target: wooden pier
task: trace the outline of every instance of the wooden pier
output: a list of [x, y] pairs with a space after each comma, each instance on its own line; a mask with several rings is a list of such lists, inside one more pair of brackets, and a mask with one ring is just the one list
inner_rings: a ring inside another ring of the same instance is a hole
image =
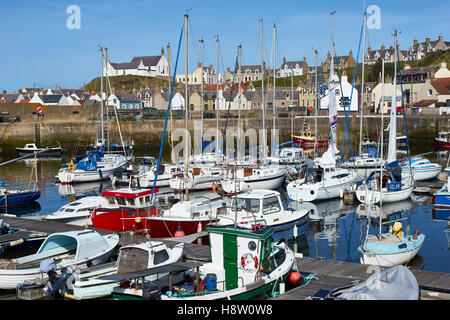
[[[303, 300], [307, 299], [320, 289], [330, 290], [345, 286], [357, 284], [365, 280], [374, 273], [368, 272], [368, 265], [356, 263], [304, 257], [302, 258], [297, 258], [298, 271], [314, 274], [318, 279], [313, 279], [305, 286], [295, 288], [273, 299], [276, 300]], [[420, 299], [441, 299], [450, 300], [450, 274], [444, 273], [410, 269], [417, 280], [421, 291]]]
[[[356, 263], [305, 257], [299, 257], [297, 260], [297, 265], [300, 272], [313, 274], [317, 279], [313, 279], [306, 285], [292, 289], [274, 298], [273, 300], [303, 300], [307, 299], [320, 289], [326, 289], [330, 290], [345, 286], [357, 284], [368, 278], [372, 273], [367, 272], [369, 266]], [[418, 282], [421, 292], [421, 299], [443, 299], [450, 300], [450, 274], [411, 269]], [[56, 222], [48, 221], [42, 221], [38, 219], [20, 218], [13, 216], [5, 215], [1, 215], [0, 219], [12, 227], [20, 229], [21, 235], [26, 236], [33, 233], [46, 234], [48, 235], [57, 232], [61, 232], [86, 229], [83, 227]], [[209, 246], [192, 243], [192, 238], [185, 237], [172, 240], [164, 239], [163, 241], [170, 245], [182, 241], [185, 243], [185, 253], [186, 261], [192, 262], [205, 263], [211, 260]], [[121, 233], [121, 244], [138, 243], [148, 241], [148, 238], [132, 232]], [[89, 227], [103, 235], [111, 233], [110, 231], [102, 230]], [[199, 237], [206, 233], [200, 233]], [[16, 236], [15, 241], [19, 240]]]

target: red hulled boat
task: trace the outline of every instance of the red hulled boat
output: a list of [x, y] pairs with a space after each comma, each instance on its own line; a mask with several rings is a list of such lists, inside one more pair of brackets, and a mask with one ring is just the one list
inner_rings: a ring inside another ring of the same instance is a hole
[[217, 214], [226, 213], [226, 203], [216, 194], [208, 194], [200, 196], [189, 201], [181, 201], [175, 204], [169, 209], [163, 210], [151, 204], [150, 200], [151, 194], [151, 189], [137, 189], [123, 188], [120, 189], [103, 192], [102, 196], [106, 197], [110, 204], [115, 204], [117, 207], [99, 208], [93, 211], [91, 215], [92, 224], [95, 228], [119, 232], [134, 230], [136, 231], [145, 230], [154, 238], [174, 237], [177, 233], [181, 232], [185, 235], [192, 234], [203, 230], [208, 223], [217, 221]]
[[438, 137], [434, 139], [436, 148], [442, 150], [446, 150], [450, 149], [450, 132], [444, 132], [442, 131], [438, 133]]

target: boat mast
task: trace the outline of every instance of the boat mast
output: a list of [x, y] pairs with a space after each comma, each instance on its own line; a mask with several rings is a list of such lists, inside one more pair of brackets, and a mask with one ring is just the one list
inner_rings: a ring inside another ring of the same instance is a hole
[[217, 57], [217, 72], [216, 99], [216, 137], [215, 144], [216, 142], [215, 151], [216, 155], [220, 154], [219, 153], [219, 139], [220, 141], [219, 134], [219, 115], [220, 117], [219, 108], [219, 37], [220, 36], [216, 35], [216, 39]]
[[204, 48], [204, 41], [201, 37], [199, 41], [201, 45], [201, 154], [203, 154], [203, 142], [204, 138], [203, 129], [204, 109], [204, 89], [203, 70]]
[[[189, 160], [188, 149], [189, 151], [188, 136], [188, 110], [189, 106], [188, 91], [188, 15], [186, 14], [184, 15], [185, 25], [185, 80], [186, 78], [185, 85], [185, 150], [184, 154], [185, 158], [185, 173], [186, 179], [188, 174]], [[189, 191], [187, 187], [187, 182], [185, 185], [186, 201], [188, 201]]]
[[242, 45], [238, 45], [239, 64], [238, 68], [239, 76], [239, 86], [238, 90], [239, 94], [239, 100], [238, 98], [239, 103], [238, 114], [238, 147], [237, 149], [238, 151], [236, 155], [238, 159], [240, 158], [242, 149], [240, 149], [241, 143], [241, 94], [241, 82], [242, 78], [241, 69], [241, 57]]
[[273, 42], [274, 40], [273, 49], [273, 108], [272, 106], [273, 112], [272, 114], [273, 118], [273, 122], [272, 120], [273, 125], [272, 134], [272, 155], [274, 158], [275, 154], [275, 138], [276, 108], [276, 95], [275, 97], [276, 91], [276, 24], [274, 24], [273, 27]]
[[261, 19], [259, 20], [260, 24], [260, 42], [261, 60], [262, 88], [262, 116], [263, 120], [262, 122], [263, 138], [261, 144], [262, 142], [263, 150], [262, 148], [263, 156], [263, 161], [265, 158], [266, 154], [265, 149], [266, 151], [266, 142], [265, 121], [265, 109], [264, 88], [264, 70], [263, 49], [263, 20]]
[[[107, 88], [108, 86], [106, 86], [105, 92], [106, 110], [106, 115], [107, 119], [109, 118], [108, 102]], [[109, 136], [110, 138], [109, 131], [109, 126], [108, 124], [107, 131], [107, 135], [108, 139], [107, 144], [107, 151], [109, 154], [110, 150], [110, 141]], [[105, 46], [104, 50], [105, 54], [105, 65], [108, 66], [107, 48]], [[109, 79], [108, 74], [106, 74], [106, 78], [107, 84], [109, 84], [109, 88], [111, 92], [111, 87], [109, 83]], [[114, 109], [116, 109], [115, 107], [114, 105]], [[103, 100], [103, 97], [102, 98]], [[118, 119], [117, 120], [118, 122]]]
[[[167, 46], [168, 64], [169, 82], [169, 90], [171, 90], [171, 75], [170, 52], [170, 43], [168, 43]], [[172, 108], [170, 108], [170, 145], [172, 149], [173, 147], [173, 121]]]
[[317, 146], [318, 142], [317, 131], [317, 125], [318, 103], [318, 97], [317, 78], [317, 61], [318, 51], [314, 49], [315, 53], [315, 124], [314, 128], [315, 132], [314, 149], [314, 158], [318, 157], [317, 156]]
[[362, 153], [362, 133], [363, 117], [363, 113], [365, 97], [364, 85], [365, 63], [365, 58], [366, 36], [367, 13], [368, 12], [364, 11], [363, 26], [363, 43], [362, 68], [361, 97], [360, 118], [360, 132], [359, 151], [359, 155], [363, 154]]
[[[103, 56], [103, 47], [100, 47], [101, 57], [101, 143], [104, 144], [104, 109], [103, 90], [103, 77], [104, 73]], [[107, 70], [107, 65], [106, 68]]]
[[380, 163], [380, 184], [379, 188], [380, 196], [380, 211], [379, 234], [381, 235], [382, 230], [381, 229], [382, 224], [381, 221], [382, 198], [382, 192], [383, 170], [383, 165], [381, 162], [383, 158], [384, 134], [384, 118], [383, 114], [384, 106], [384, 58], [382, 58], [382, 75], [381, 96], [381, 100], [380, 104], [381, 110], [381, 138]]

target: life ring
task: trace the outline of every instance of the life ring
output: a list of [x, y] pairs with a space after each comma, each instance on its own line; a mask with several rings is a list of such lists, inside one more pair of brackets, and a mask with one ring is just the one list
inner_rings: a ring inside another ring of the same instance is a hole
[[253, 256], [252, 254], [248, 253], [241, 256], [240, 263], [241, 268], [245, 271], [250, 273], [255, 271], [258, 269], [259, 263], [257, 256]]
[[67, 168], [68, 168], [69, 172], [70, 171], [75, 169], [75, 164], [74, 166], [73, 159], [69, 164]]

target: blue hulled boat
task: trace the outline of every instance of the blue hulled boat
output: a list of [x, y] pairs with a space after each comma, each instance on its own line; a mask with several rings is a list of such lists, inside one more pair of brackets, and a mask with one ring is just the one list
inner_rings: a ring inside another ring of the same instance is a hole
[[2, 208], [9, 207], [26, 205], [32, 201], [37, 200], [40, 196], [40, 190], [28, 190], [12, 189], [8, 189], [4, 187], [4, 182], [0, 180], [0, 207]]
[[[449, 181], [449, 177], [447, 177], [447, 181], [440, 190], [436, 191], [433, 195], [433, 204], [435, 208], [450, 208], [450, 198]], [[450, 171], [450, 167], [447, 167], [444, 171], [449, 172]]]

